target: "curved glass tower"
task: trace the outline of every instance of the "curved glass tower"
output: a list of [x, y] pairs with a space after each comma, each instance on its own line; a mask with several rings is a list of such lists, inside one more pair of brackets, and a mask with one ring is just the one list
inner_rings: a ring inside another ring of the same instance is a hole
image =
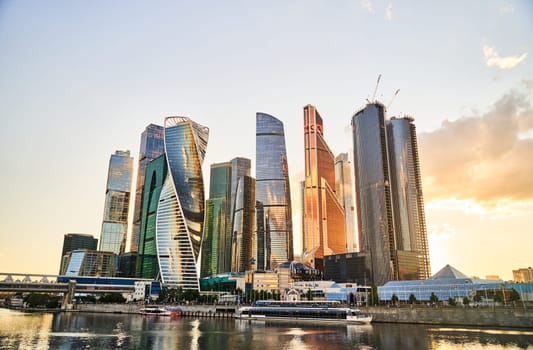
[[167, 157], [168, 173], [161, 190], [157, 211], [156, 228], [156, 243], [162, 282], [168, 286], [199, 290], [199, 285], [196, 264], [199, 255], [203, 230], [204, 214], [204, 187], [202, 171], [201, 167], [205, 156], [209, 132], [208, 128], [194, 122], [186, 117], [166, 117], [165, 122], [165, 152]]
[[256, 269], [261, 270], [273, 269], [278, 265], [289, 260], [293, 260], [293, 246], [292, 221], [289, 178], [283, 122], [272, 116], [264, 113], [256, 113], [256, 214], [257, 220], [256, 231], [257, 255], [256, 262]]

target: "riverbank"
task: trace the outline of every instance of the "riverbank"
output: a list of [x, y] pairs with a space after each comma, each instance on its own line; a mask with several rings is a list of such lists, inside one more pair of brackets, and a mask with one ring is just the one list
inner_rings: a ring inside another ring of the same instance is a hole
[[[528, 328], [533, 329], [533, 309], [504, 307], [492, 308], [478, 308], [444, 307], [440, 308], [422, 307], [390, 307], [369, 307], [361, 310], [373, 316], [373, 322], [380, 323], [395, 323], [458, 326], [496, 327], [517, 328]], [[232, 318], [235, 306], [211, 305], [180, 305], [183, 317], [199, 317]], [[128, 313], [133, 314], [138, 313], [139, 305], [133, 304], [78, 304], [72, 312], [122, 313]]]

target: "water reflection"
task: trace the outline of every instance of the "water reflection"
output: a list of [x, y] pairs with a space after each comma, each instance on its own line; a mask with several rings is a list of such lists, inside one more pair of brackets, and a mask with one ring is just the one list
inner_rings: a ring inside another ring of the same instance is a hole
[[384, 324], [377, 323], [367, 326], [276, 323], [254, 322], [230, 319], [158, 318], [143, 317], [138, 315], [75, 313], [41, 314], [26, 314], [8, 310], [0, 309], [0, 349], [80, 349], [87, 348], [110, 349], [262, 349], [318, 349], [322, 350], [363, 349], [461, 349], [522, 349], [533, 348], [533, 331], [438, 327], [418, 325]]

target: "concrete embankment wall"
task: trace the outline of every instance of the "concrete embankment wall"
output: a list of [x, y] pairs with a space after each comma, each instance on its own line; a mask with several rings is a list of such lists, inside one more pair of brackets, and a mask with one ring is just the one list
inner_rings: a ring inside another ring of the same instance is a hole
[[[371, 314], [374, 322], [423, 324], [467, 326], [494, 327], [533, 328], [533, 309], [513, 308], [484, 308], [480, 309], [468, 308], [444, 308], [416, 307], [412, 308], [404, 307], [398, 308], [371, 307], [363, 309], [363, 312]], [[183, 316], [202, 317], [231, 317], [234, 311], [232, 306], [225, 310], [225, 306], [203, 305], [180, 305]], [[141, 306], [136, 304], [77, 304], [72, 311], [87, 312], [116, 313], [137, 313]]]
[[467, 308], [393, 308], [369, 308], [364, 311], [373, 315], [373, 322], [406, 323], [444, 325], [474, 326], [491, 327], [502, 327], [533, 328], [533, 309], [509, 308], [485, 308], [481, 309]]

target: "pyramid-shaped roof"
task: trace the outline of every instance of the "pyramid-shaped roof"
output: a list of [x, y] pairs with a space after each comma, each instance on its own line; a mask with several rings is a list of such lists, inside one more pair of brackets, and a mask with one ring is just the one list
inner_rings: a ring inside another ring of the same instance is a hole
[[452, 266], [448, 264], [445, 266], [438, 272], [431, 277], [431, 279], [435, 280], [444, 279], [465, 279], [470, 278]]

